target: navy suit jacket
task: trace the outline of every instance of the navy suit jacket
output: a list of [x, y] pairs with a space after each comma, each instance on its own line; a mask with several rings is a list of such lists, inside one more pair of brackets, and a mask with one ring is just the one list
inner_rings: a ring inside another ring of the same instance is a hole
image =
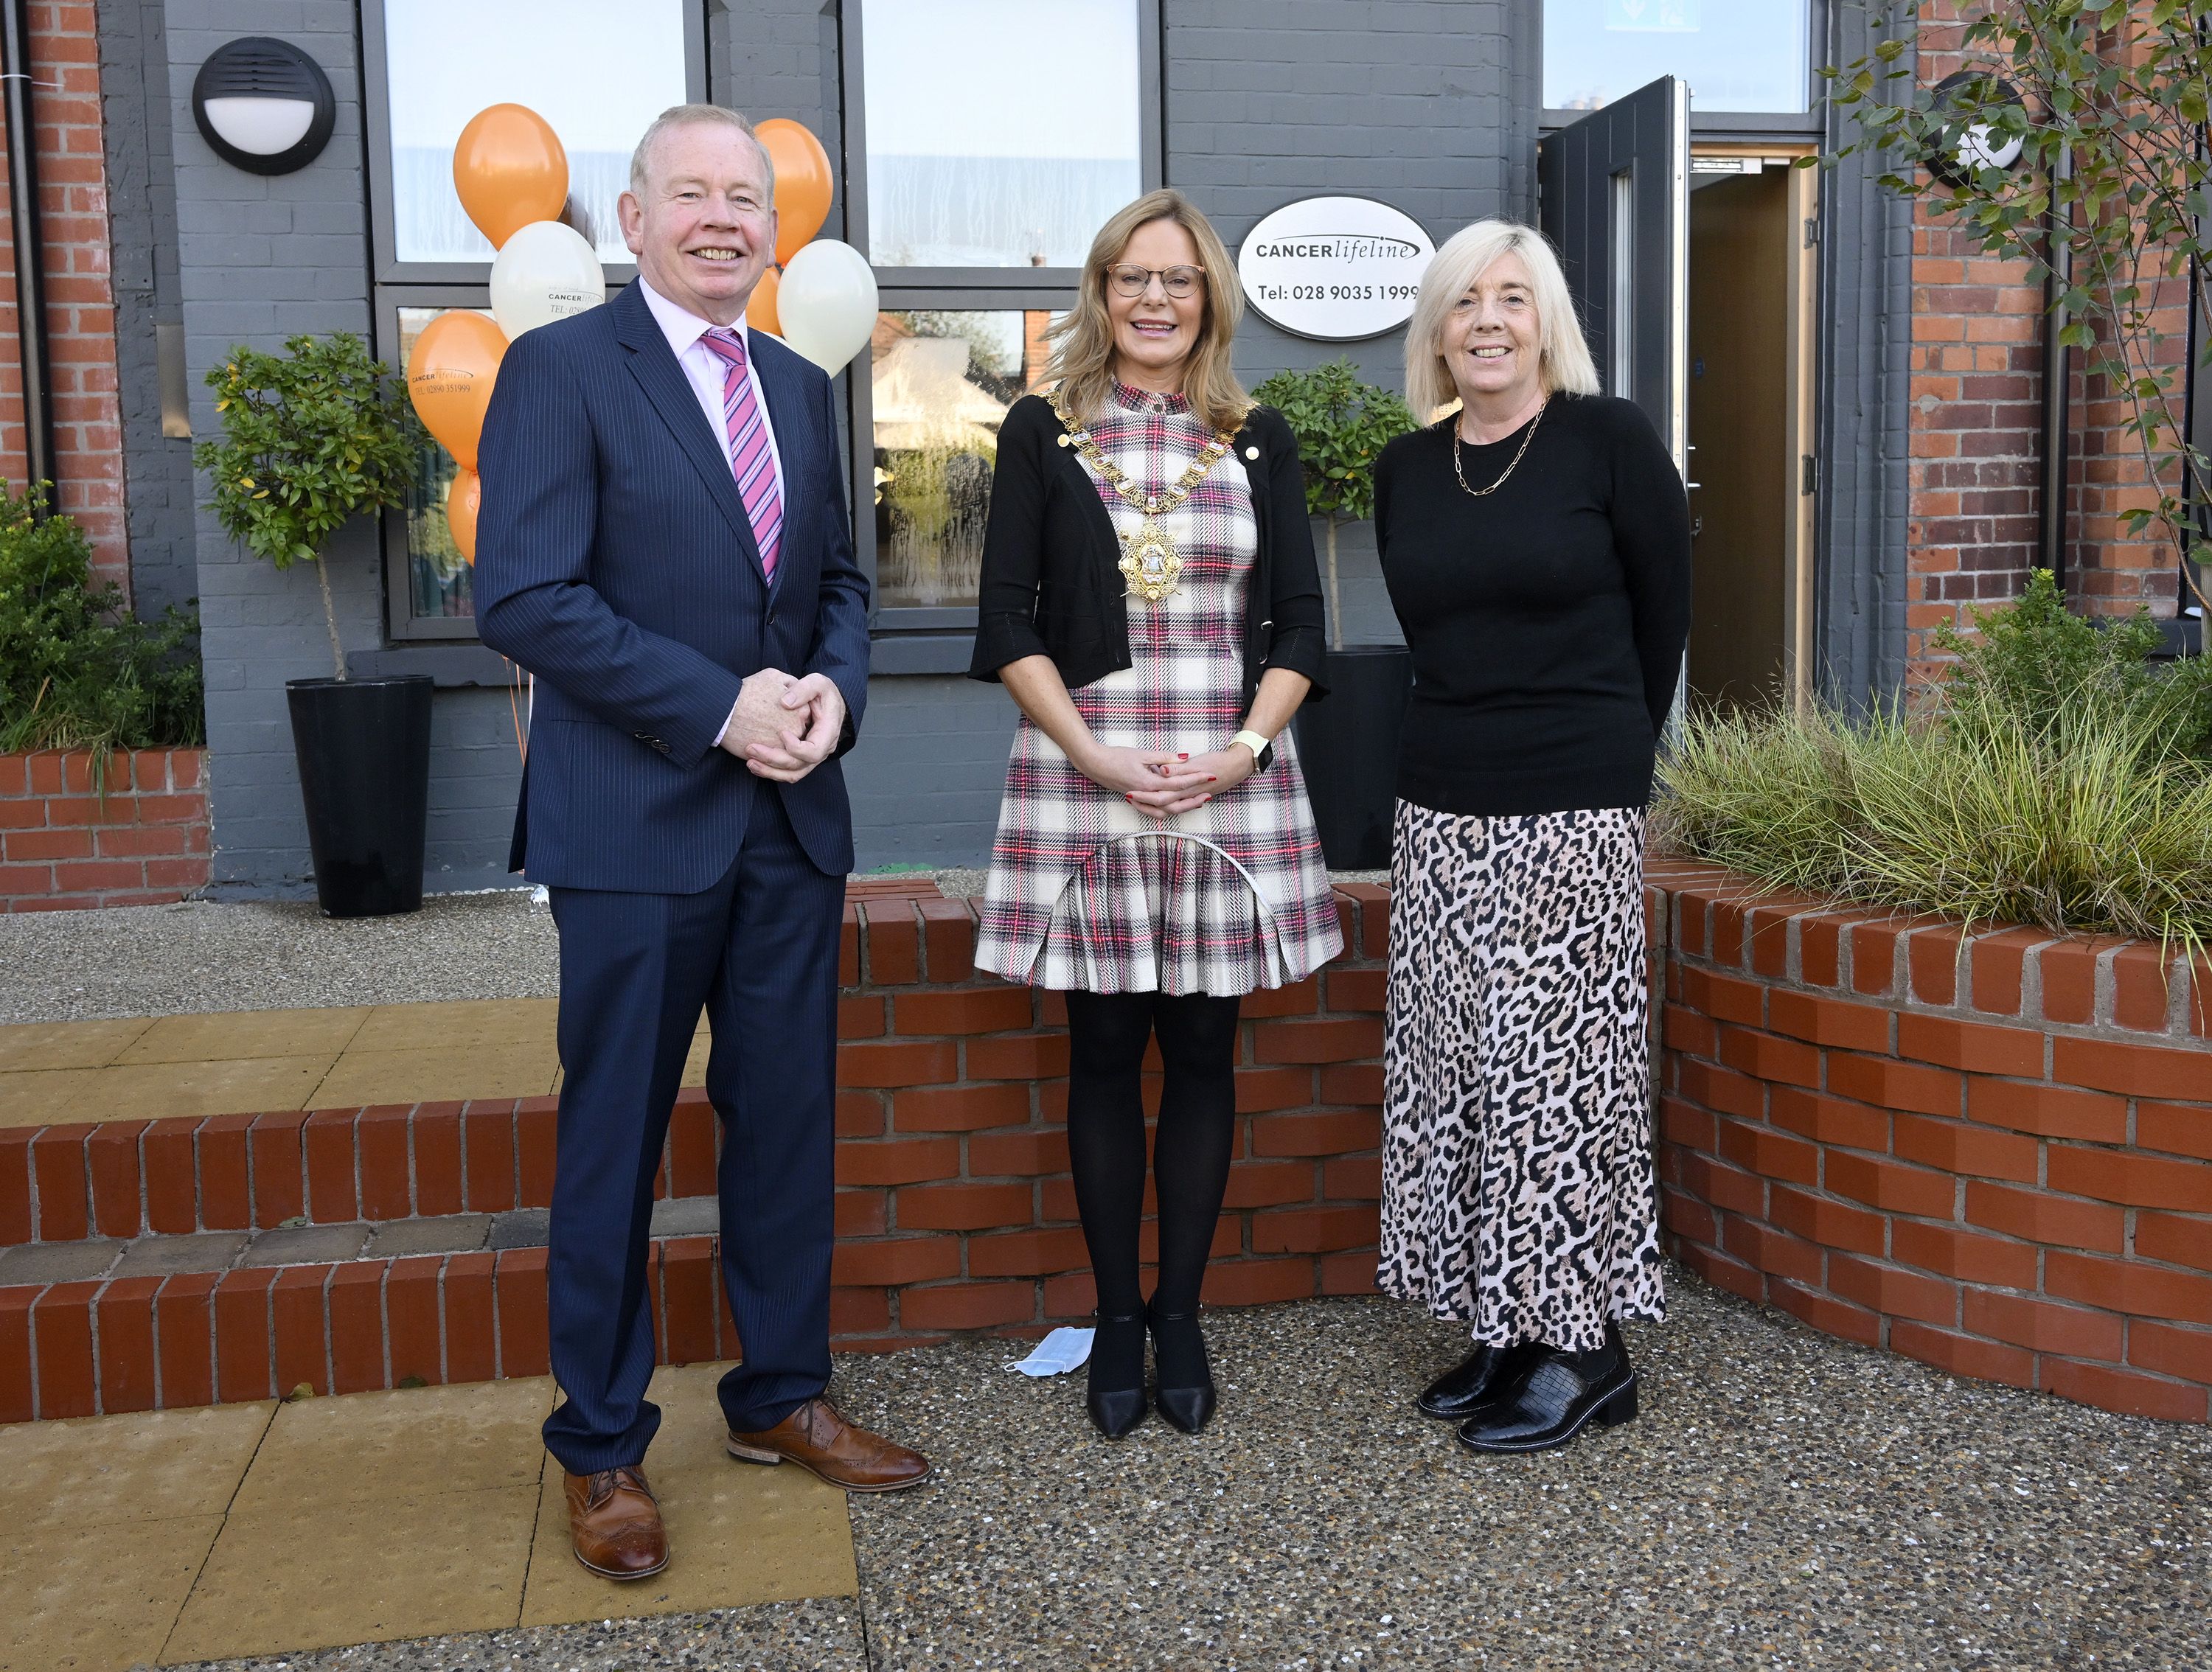
[[838, 755], [850, 748], [866, 699], [868, 581], [854, 558], [830, 379], [783, 344], [755, 331], [750, 340], [782, 468], [785, 519], [774, 584], [765, 578], [722, 437], [714, 434], [637, 284], [600, 307], [532, 330], [511, 344], [499, 371], [479, 447], [482, 492], [473, 591], [481, 640], [537, 677], [536, 702], [510, 866], [552, 887], [686, 894], [712, 886], [736, 859], [757, 796], [780, 793], [797, 836], [816, 866], [841, 876], [853, 866], [850, 806], [836, 757], [792, 786], [759, 778], [714, 744], [746, 676], [765, 666], [826, 674], [842, 691], [849, 714]]

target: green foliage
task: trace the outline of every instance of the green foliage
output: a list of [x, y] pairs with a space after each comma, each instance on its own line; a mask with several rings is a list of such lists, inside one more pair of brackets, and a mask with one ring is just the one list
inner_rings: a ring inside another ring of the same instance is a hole
[[339, 332], [325, 340], [301, 335], [288, 340], [284, 357], [240, 346], [206, 375], [223, 422], [224, 437], [196, 446], [193, 463], [210, 477], [215, 496], [210, 505], [228, 533], [280, 568], [320, 554], [330, 538], [356, 514], [402, 503], [415, 468], [415, 419], [402, 393], [386, 386], [387, 370], [352, 333]]
[[157, 624], [131, 617], [113, 583], [88, 587], [90, 547], [81, 528], [68, 516], [42, 517], [44, 490], [15, 494], [0, 483], [0, 751], [52, 748], [91, 749], [103, 763], [107, 749], [195, 745], [205, 739], [195, 617], [172, 606]]
[[1281, 412], [1297, 440], [1304, 471], [1309, 512], [1335, 521], [1364, 520], [1372, 515], [1374, 502], [1373, 464], [1386, 443], [1416, 425], [1402, 398], [1390, 391], [1362, 382], [1348, 356], [1304, 371], [1284, 371], [1273, 375], [1254, 391], [1255, 398]]
[[2159, 667], [2148, 660], [2157, 634], [2143, 619], [2102, 630], [2066, 614], [2045, 573], [2015, 606], [1980, 615], [1980, 634], [1947, 641], [1960, 659], [1937, 704], [1924, 713], [1883, 712], [1860, 721], [1820, 708], [1806, 714], [1733, 712], [1691, 719], [1666, 762], [1656, 833], [1664, 847], [1732, 866], [1780, 887], [1856, 902], [2040, 925], [2055, 932], [2125, 933], [2203, 947], [2212, 943], [2212, 680], [2203, 657]]
[[[2195, 564], [2212, 558], [2188, 508], [2212, 495], [2212, 460], [2186, 441], [2187, 381], [2157, 313], [2162, 281], [2187, 279], [2200, 339], [2212, 355], [2212, 157], [2201, 141], [2212, 101], [2212, 0], [1995, 0], [1966, 24], [1960, 41], [1966, 77], [1940, 99], [1901, 64], [1918, 27], [1918, 0], [1869, 0], [1885, 39], [1868, 58], [1825, 70], [1833, 102], [1852, 111], [1865, 137], [1838, 156], [1867, 147], [1887, 153], [1896, 168], [1881, 183], [1956, 219], [1990, 255], [2027, 260], [2038, 277], [2048, 277], [2062, 249], [2068, 277], [2056, 299], [2069, 318], [2062, 336], [2130, 406], [2130, 426], [2157, 492], [2151, 502], [2124, 513], [2136, 533], [2154, 525]], [[1919, 167], [1929, 156], [1958, 155], [1962, 141], [1984, 128], [1993, 148], [2017, 140], [2022, 153], [2009, 170], [1980, 165], [1951, 185]]]

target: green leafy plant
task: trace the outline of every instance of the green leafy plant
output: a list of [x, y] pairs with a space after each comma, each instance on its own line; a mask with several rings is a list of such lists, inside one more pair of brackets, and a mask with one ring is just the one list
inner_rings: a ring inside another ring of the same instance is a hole
[[1304, 475], [1309, 514], [1325, 518], [1332, 648], [1343, 648], [1338, 556], [1339, 526], [1370, 518], [1374, 509], [1374, 462], [1386, 443], [1416, 426], [1404, 399], [1392, 392], [1363, 382], [1349, 357], [1341, 358], [1307, 370], [1278, 372], [1254, 390], [1255, 398], [1281, 412], [1298, 444]]
[[1744, 711], [1691, 717], [1662, 769], [1663, 788], [1655, 833], [1665, 848], [1729, 866], [1779, 887], [1861, 903], [1943, 912], [1971, 921], [2024, 921], [2063, 933], [2111, 933], [2178, 941], [2198, 952], [2212, 942], [2212, 665], [2201, 657], [2159, 666], [2148, 659], [2158, 635], [2144, 617], [2103, 629], [2067, 614], [2048, 572], [2037, 572], [2023, 600], [2002, 611], [1977, 612], [1977, 633], [1950, 637], [1960, 660], [1936, 703], [1908, 712], [1901, 705], [1860, 720], [1819, 706], [1804, 714]]
[[[1874, 24], [1887, 35], [1869, 57], [1825, 70], [1833, 102], [1852, 111], [1865, 137], [1837, 155], [1872, 146], [1902, 167], [1881, 177], [1884, 186], [1955, 217], [1988, 254], [2026, 261], [2039, 279], [2057, 276], [2053, 304], [2064, 311], [2063, 343], [2086, 351], [2087, 369], [2124, 402], [2148, 483], [2121, 514], [2134, 534], [2154, 526], [2187, 563], [2181, 571], [2203, 602], [2203, 581], [2193, 570], [2212, 556], [2191, 508], [2212, 496], [2212, 460], [2187, 440], [2185, 355], [2172, 352], [2174, 316], [2195, 313], [2197, 339], [2212, 356], [2212, 157], [2202, 141], [2212, 103], [2212, 0], [1996, 0], [1966, 22], [1960, 45], [1966, 69], [1936, 88], [1922, 87], [1902, 62], [1918, 27], [1918, 0], [1871, 0]], [[2021, 155], [2009, 169], [1990, 165], [1988, 155], [2018, 143]], [[1918, 166], [1931, 156], [1962, 159], [1942, 176]]]
[[388, 371], [352, 333], [338, 332], [325, 339], [298, 335], [287, 341], [283, 356], [239, 346], [206, 376], [223, 424], [223, 437], [195, 447], [194, 462], [210, 479], [215, 498], [209, 503], [227, 532], [281, 569], [305, 558], [316, 563], [337, 679], [347, 678], [323, 552], [336, 531], [357, 514], [403, 503], [416, 465], [417, 423], [402, 392], [388, 386]]
[[95, 783], [103, 783], [109, 750], [197, 745], [204, 740], [204, 716], [195, 617], [171, 605], [156, 623], [134, 619], [113, 582], [90, 585], [90, 545], [80, 526], [69, 516], [46, 515], [43, 487], [16, 494], [0, 483], [0, 750], [83, 749], [93, 751]]

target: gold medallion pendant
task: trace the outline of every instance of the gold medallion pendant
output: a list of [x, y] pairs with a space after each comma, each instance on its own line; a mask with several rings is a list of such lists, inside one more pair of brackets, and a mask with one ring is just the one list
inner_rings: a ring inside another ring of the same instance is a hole
[[1176, 593], [1183, 562], [1171, 539], [1149, 515], [1134, 532], [1122, 538], [1123, 553], [1118, 567], [1126, 580], [1128, 594], [1156, 605]]

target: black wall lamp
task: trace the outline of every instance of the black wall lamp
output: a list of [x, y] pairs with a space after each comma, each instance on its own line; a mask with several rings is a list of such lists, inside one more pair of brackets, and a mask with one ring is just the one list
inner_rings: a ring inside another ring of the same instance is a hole
[[206, 58], [194, 82], [191, 106], [196, 125], [210, 147], [227, 161], [250, 172], [270, 176], [294, 172], [313, 161], [327, 144], [334, 125], [337, 102], [331, 83], [319, 65], [304, 52], [289, 42], [268, 37], [245, 37], [228, 42]]
[[[1991, 167], [2009, 172], [2018, 162], [2025, 148], [2023, 140], [2016, 136], [2000, 136], [1988, 124], [1974, 124], [1960, 132], [1954, 152], [1937, 152], [1926, 158], [1926, 166], [1938, 180], [1956, 189], [1969, 183], [1977, 170]], [[1962, 88], [1988, 85], [1991, 78], [1962, 70], [1943, 78], [1931, 89], [1934, 103], [1940, 109], [1949, 109], [1956, 105]], [[1997, 101], [2017, 106], [2024, 102], [2010, 81], [2000, 76], [1993, 79]]]

